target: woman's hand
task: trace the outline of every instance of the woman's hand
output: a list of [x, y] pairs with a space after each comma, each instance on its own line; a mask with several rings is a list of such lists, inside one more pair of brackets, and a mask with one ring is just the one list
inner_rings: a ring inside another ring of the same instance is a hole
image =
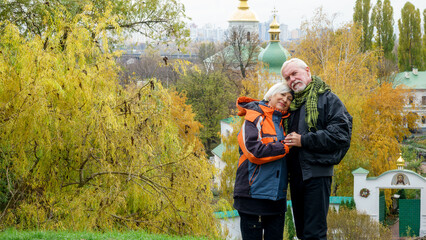
[[288, 134], [284, 140], [285, 144], [289, 146], [290, 147], [294, 146], [297, 147], [301, 147], [301, 135], [295, 132], [291, 132], [293, 133]]

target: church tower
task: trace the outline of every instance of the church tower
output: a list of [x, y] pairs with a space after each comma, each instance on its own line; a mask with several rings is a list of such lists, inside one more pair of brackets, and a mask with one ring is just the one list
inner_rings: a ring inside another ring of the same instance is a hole
[[229, 23], [229, 29], [236, 27], [242, 26], [248, 33], [249, 38], [250, 34], [254, 34], [258, 35], [259, 29], [259, 22], [254, 12], [250, 10], [247, 1], [249, 0], [239, 0], [239, 5], [237, 9], [232, 15], [228, 21]]
[[257, 59], [265, 64], [269, 65], [269, 72], [277, 74], [279, 76], [281, 76], [281, 68], [283, 63], [290, 57], [290, 53], [280, 44], [279, 36], [281, 32], [279, 28], [280, 26], [276, 19], [276, 12], [275, 9], [272, 23], [271, 21], [269, 32], [270, 36], [270, 40], [266, 48], [262, 50]]

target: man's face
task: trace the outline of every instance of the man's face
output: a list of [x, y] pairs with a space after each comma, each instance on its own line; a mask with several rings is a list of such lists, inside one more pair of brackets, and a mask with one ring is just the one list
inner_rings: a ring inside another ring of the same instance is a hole
[[293, 63], [290, 63], [283, 69], [282, 74], [288, 85], [293, 91], [297, 93], [298, 92], [303, 91], [312, 80], [310, 76], [310, 71], [309, 67], [304, 68], [299, 66], [297, 63], [291, 62]]

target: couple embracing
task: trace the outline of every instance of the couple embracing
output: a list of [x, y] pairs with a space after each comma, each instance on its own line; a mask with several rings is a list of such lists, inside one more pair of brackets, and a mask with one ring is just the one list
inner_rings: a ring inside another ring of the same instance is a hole
[[352, 118], [341, 101], [319, 77], [311, 75], [310, 69], [305, 62], [295, 57], [285, 62], [282, 67], [281, 72], [285, 82], [276, 84], [268, 90], [261, 102], [247, 97], [240, 97], [237, 101], [238, 115], [246, 117], [238, 138], [240, 155], [234, 190], [234, 208], [238, 210], [241, 219], [240, 226], [243, 240], [262, 240], [283, 239], [283, 234], [286, 206], [287, 186], [290, 182], [290, 192], [297, 237], [304, 240], [317, 239], [327, 239], [327, 217], [333, 172], [333, 166], [339, 163], [349, 149], [352, 129]]

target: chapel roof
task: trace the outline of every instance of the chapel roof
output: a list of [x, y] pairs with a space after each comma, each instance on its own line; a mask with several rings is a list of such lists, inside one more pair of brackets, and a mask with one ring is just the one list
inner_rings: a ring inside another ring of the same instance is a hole
[[426, 71], [418, 71], [414, 69], [414, 71], [408, 72], [401, 72], [395, 75], [394, 86], [404, 85], [403, 86], [404, 88], [413, 89], [426, 89]]

